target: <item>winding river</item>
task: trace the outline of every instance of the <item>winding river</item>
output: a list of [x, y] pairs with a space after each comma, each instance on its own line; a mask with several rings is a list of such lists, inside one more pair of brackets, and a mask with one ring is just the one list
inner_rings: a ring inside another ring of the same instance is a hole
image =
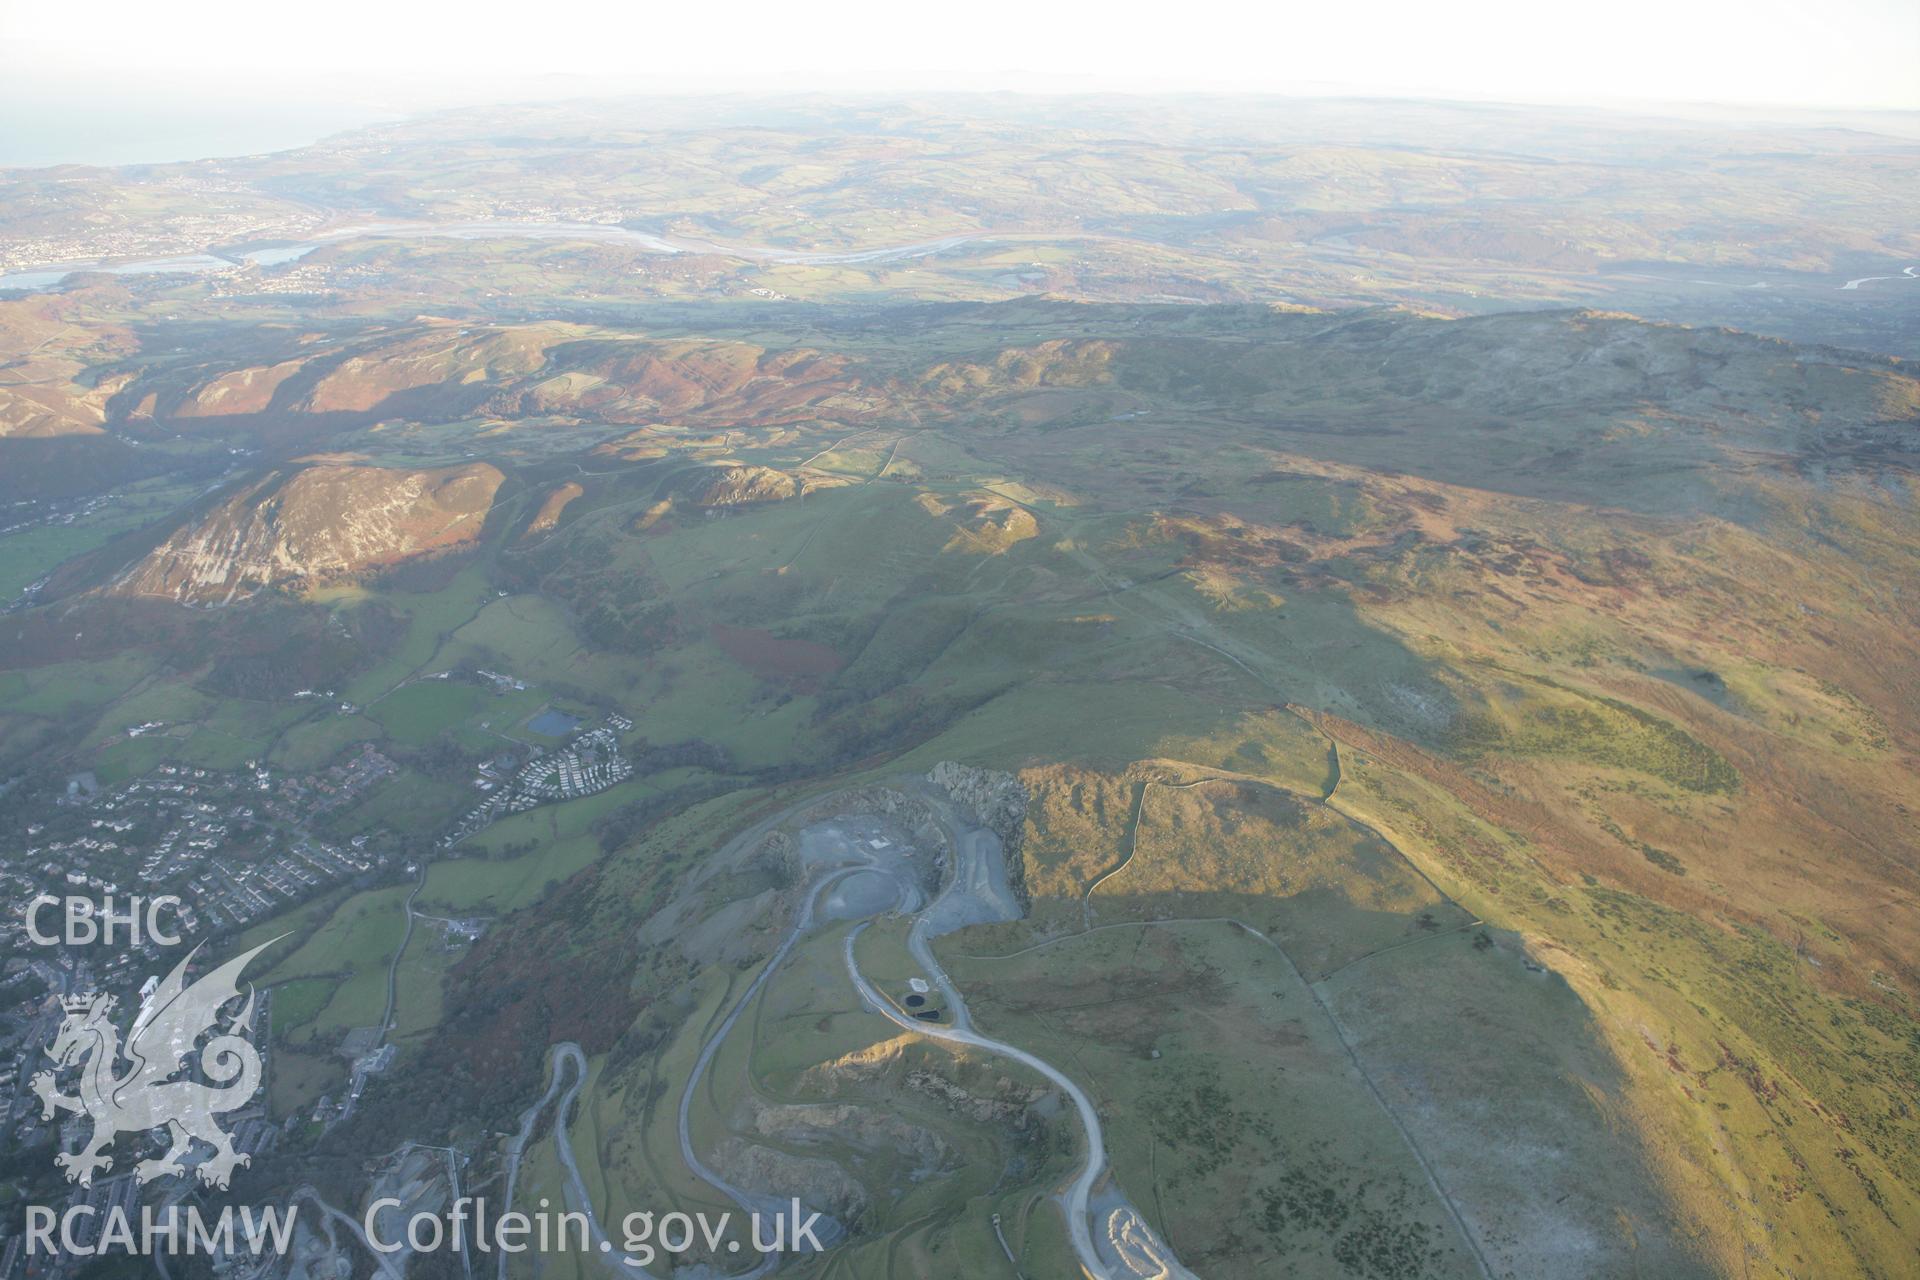
[[336, 228], [290, 244], [233, 252], [214, 250], [121, 262], [93, 261], [59, 263], [0, 276], [0, 289], [36, 291], [54, 288], [73, 274], [93, 272], [124, 276], [225, 271], [252, 266], [272, 266], [294, 261], [325, 245], [360, 239], [520, 239], [540, 241], [586, 241], [620, 244], [660, 255], [703, 254], [785, 265], [865, 265], [927, 257], [974, 242], [1032, 237], [967, 233], [865, 250], [810, 252], [753, 244], [660, 236], [611, 224], [481, 220], [449, 222], [377, 221]]

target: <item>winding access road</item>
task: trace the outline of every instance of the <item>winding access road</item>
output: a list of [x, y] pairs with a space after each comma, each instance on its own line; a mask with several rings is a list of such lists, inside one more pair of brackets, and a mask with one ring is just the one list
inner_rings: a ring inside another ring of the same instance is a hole
[[[573, 1067], [573, 1080], [559, 1099], [554, 1115], [553, 1133], [556, 1156], [567, 1178], [567, 1199], [587, 1219], [589, 1248], [616, 1274], [629, 1280], [655, 1280], [642, 1262], [621, 1250], [604, 1230], [582, 1176], [569, 1138], [566, 1117], [588, 1076], [588, 1062], [579, 1044], [570, 1041], [553, 1044], [549, 1058], [551, 1078], [543, 1097], [523, 1114], [520, 1128], [509, 1144], [506, 1165], [506, 1204], [510, 1207], [523, 1153], [540, 1114], [552, 1102], [560, 1086], [563, 1066]], [[507, 1254], [502, 1252], [498, 1260], [497, 1280], [507, 1280]], [[770, 1258], [750, 1275], [763, 1275], [774, 1259]]]
[[[943, 1026], [911, 1017], [876, 990], [859, 969], [854, 950], [857, 939], [867, 926], [864, 922], [849, 932], [845, 942], [845, 963], [851, 982], [868, 1005], [908, 1032], [981, 1049], [1017, 1061], [1045, 1077], [1072, 1100], [1087, 1136], [1087, 1154], [1084, 1164], [1065, 1195], [1069, 1237], [1076, 1256], [1090, 1276], [1109, 1278], [1110, 1270], [1096, 1249], [1090, 1227], [1092, 1189], [1106, 1170], [1107, 1163], [1102, 1126], [1090, 1098], [1070, 1078], [1042, 1058], [1027, 1051], [960, 1026]], [[938, 982], [947, 990], [944, 972], [934, 969]]]
[[[696, 1152], [691, 1137], [691, 1110], [696, 1090], [741, 1014], [751, 1005], [773, 973], [779, 969], [799, 940], [812, 926], [816, 904], [824, 891], [842, 878], [868, 868], [863, 865], [839, 867], [822, 876], [807, 893], [785, 938], [701, 1049], [681, 1094], [677, 1119], [678, 1139], [683, 1160], [690, 1171], [750, 1213], [759, 1212], [777, 1217], [786, 1207], [784, 1202], [774, 1197], [755, 1194], [732, 1184], [704, 1163]], [[779, 1255], [768, 1255], [745, 1277], [756, 1277], [772, 1269]]]
[[[844, 942], [848, 976], [864, 1003], [907, 1032], [996, 1054], [1040, 1074], [1071, 1100], [1087, 1137], [1085, 1161], [1060, 1197], [1066, 1215], [1071, 1246], [1086, 1275], [1096, 1280], [1129, 1280], [1148, 1275], [1193, 1280], [1115, 1187], [1094, 1194], [1109, 1168], [1103, 1130], [1091, 1097], [1062, 1071], [1036, 1054], [974, 1031], [963, 999], [932, 952], [931, 938], [962, 925], [1000, 917], [996, 901], [1005, 894], [989, 863], [1000, 854], [998, 840], [989, 830], [948, 828], [955, 856], [953, 873], [940, 897], [922, 910], [910, 869], [881, 857], [855, 852], [856, 861], [825, 868], [808, 887], [783, 940], [703, 1043], [681, 1092], [676, 1123], [681, 1155], [688, 1170], [748, 1212], [779, 1212], [785, 1204], [732, 1185], [701, 1160], [691, 1139], [693, 1097], [737, 1023], [814, 924], [828, 889], [860, 873], [892, 875], [899, 889], [891, 906], [875, 910], [852, 929]], [[569, 1199], [587, 1216], [592, 1247], [622, 1275], [645, 1280], [646, 1270], [607, 1241], [580, 1173], [563, 1121], [588, 1076], [587, 1058], [576, 1043], [561, 1042], [550, 1049], [551, 1078], [541, 1099], [526, 1111], [507, 1149], [506, 1194], [511, 1204], [522, 1155], [541, 1113], [558, 1098], [554, 1127], [556, 1154], [568, 1180]], [[908, 936], [908, 950], [946, 1002], [952, 1023], [940, 1025], [913, 1017], [876, 989], [858, 968], [854, 943], [875, 917], [887, 911], [913, 911], [914, 922]], [[733, 1280], [756, 1280], [779, 1266], [780, 1254], [770, 1254]], [[1121, 1259], [1118, 1269], [1101, 1251], [1091, 1223], [1097, 1214], [1107, 1225], [1109, 1250]], [[816, 797], [754, 828], [762, 832], [822, 797]], [[573, 1081], [561, 1092], [563, 1068], [572, 1066]]]

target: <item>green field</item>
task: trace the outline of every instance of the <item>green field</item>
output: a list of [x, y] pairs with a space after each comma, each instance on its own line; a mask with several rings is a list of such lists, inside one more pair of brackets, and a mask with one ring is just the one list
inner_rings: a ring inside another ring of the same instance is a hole
[[428, 680], [410, 685], [386, 696], [369, 708], [368, 714], [382, 726], [394, 741], [415, 746], [428, 742], [469, 719], [480, 705], [484, 695], [471, 685], [449, 681]]

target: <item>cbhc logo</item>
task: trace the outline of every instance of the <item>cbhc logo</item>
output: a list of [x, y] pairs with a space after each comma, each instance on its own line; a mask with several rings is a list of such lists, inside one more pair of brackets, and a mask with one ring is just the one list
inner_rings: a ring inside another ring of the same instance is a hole
[[[124, 911], [116, 911], [114, 896], [106, 895], [98, 905], [84, 896], [59, 897], [44, 893], [31, 901], [26, 912], [26, 933], [33, 942], [42, 946], [65, 945], [115, 944], [117, 927], [124, 931], [124, 945], [137, 946], [148, 940], [163, 946], [179, 944], [181, 937], [162, 928], [160, 913], [165, 907], [179, 908], [180, 898], [163, 894], [149, 899], [133, 895]], [[40, 923], [44, 907], [62, 906], [64, 932], [57, 934], [43, 932]]]

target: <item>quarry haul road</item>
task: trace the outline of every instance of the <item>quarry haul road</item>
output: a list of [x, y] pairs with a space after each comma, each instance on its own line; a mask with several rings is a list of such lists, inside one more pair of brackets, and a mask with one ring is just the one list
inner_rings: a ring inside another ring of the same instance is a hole
[[[967, 1025], [944, 1026], [914, 1018], [878, 992], [859, 970], [855, 954], [856, 941], [868, 924], [863, 922], [850, 931], [843, 946], [848, 976], [865, 1003], [906, 1031], [951, 1043], [978, 1048], [1014, 1060], [1041, 1074], [1072, 1100], [1087, 1137], [1087, 1154], [1081, 1170], [1063, 1196], [1070, 1240], [1075, 1254], [1086, 1274], [1099, 1280], [1120, 1280], [1096, 1248], [1090, 1226], [1092, 1190], [1106, 1171], [1107, 1161], [1102, 1127], [1090, 1097], [1063, 1072], [1035, 1054], [971, 1030]], [[929, 973], [944, 991], [953, 990], [944, 970], [934, 963]], [[1167, 1258], [1164, 1274], [1172, 1280], [1192, 1275]], [[957, 1022], [964, 1017], [964, 1006], [955, 1006]]]
[[1087, 1136], [1088, 1150], [1084, 1166], [1065, 1195], [1069, 1235], [1076, 1256], [1089, 1275], [1105, 1279], [1111, 1275], [1094, 1246], [1089, 1223], [1091, 1190], [1107, 1166], [1102, 1128], [1090, 1098], [1064, 1074], [1043, 1059], [1024, 1050], [959, 1027], [944, 1027], [908, 1016], [877, 991], [859, 970], [854, 951], [856, 941], [867, 925], [863, 923], [850, 931], [843, 945], [848, 976], [865, 1003], [906, 1031], [945, 1041], [979, 1048], [1018, 1061], [1044, 1076], [1072, 1100]]
[[[506, 1203], [511, 1206], [521, 1158], [539, 1116], [556, 1097], [564, 1065], [573, 1067], [574, 1078], [558, 1101], [553, 1128], [557, 1156], [567, 1177], [569, 1196], [588, 1219], [590, 1244], [618, 1274], [643, 1280], [650, 1276], [641, 1263], [610, 1243], [587, 1191], [566, 1129], [565, 1118], [588, 1075], [587, 1058], [578, 1044], [570, 1041], [552, 1045], [549, 1059], [550, 1081], [542, 1097], [523, 1114], [520, 1127], [510, 1144], [506, 1170]], [[823, 876], [806, 894], [802, 909], [783, 942], [703, 1046], [682, 1093], [678, 1114], [678, 1140], [687, 1168], [745, 1210], [781, 1212], [783, 1203], [739, 1189], [708, 1168], [694, 1152], [690, 1129], [691, 1102], [699, 1082], [735, 1023], [812, 923], [814, 907], [820, 895], [835, 882], [865, 867], [840, 867]], [[779, 1264], [780, 1254], [766, 1254], [755, 1267], [732, 1280], [754, 1280], [772, 1270]], [[498, 1280], [506, 1280], [506, 1255], [501, 1255]]]
[[[312, 1185], [303, 1184], [294, 1190], [288, 1201], [290, 1207], [304, 1199], [315, 1205], [328, 1220], [344, 1225], [374, 1261], [377, 1272], [391, 1280], [404, 1280], [402, 1269], [395, 1266], [390, 1255], [374, 1248], [367, 1236], [363, 1224], [326, 1201]], [[153, 1256], [162, 1275], [171, 1275], [164, 1262], [166, 1252], [156, 1252]], [[504, 1260], [501, 1272], [504, 1280]]]
[[[576, 1068], [575, 1082], [558, 1114], [563, 1116], [586, 1073], [585, 1056], [575, 1042], [562, 1042], [551, 1046], [549, 1060], [550, 1081], [543, 1095], [522, 1114], [520, 1127], [508, 1145], [505, 1166], [505, 1188], [504, 1203], [511, 1209], [519, 1170], [525, 1148], [540, 1115], [553, 1100], [559, 1088], [563, 1061], [573, 1063]], [[503, 1250], [498, 1259], [497, 1280], [507, 1280], [508, 1256]]]
[[[629, 1280], [655, 1280], [644, 1264], [614, 1244], [603, 1228], [573, 1152], [565, 1119], [588, 1075], [588, 1061], [579, 1044], [569, 1041], [552, 1045], [548, 1062], [551, 1078], [543, 1096], [523, 1114], [520, 1128], [510, 1143], [506, 1171], [506, 1203], [510, 1206], [521, 1160], [537, 1119], [559, 1091], [563, 1067], [572, 1066], [573, 1080], [560, 1097], [554, 1113], [553, 1133], [556, 1155], [567, 1179], [567, 1197], [572, 1207], [586, 1217], [590, 1250], [614, 1273]], [[756, 1268], [730, 1280], [745, 1280], [764, 1275], [778, 1263], [779, 1255], [766, 1255]], [[506, 1280], [508, 1255], [501, 1252], [496, 1280]]]
[[[752, 1003], [773, 973], [778, 970], [799, 940], [811, 928], [816, 904], [827, 888], [842, 879], [868, 868], [858, 865], [837, 868], [822, 876], [803, 897], [802, 906], [784, 940], [732, 1007], [701, 1049], [682, 1092], [678, 1110], [677, 1134], [683, 1160], [695, 1175], [727, 1196], [744, 1210], [778, 1214], [785, 1208], [784, 1203], [771, 1196], [757, 1195], [735, 1186], [711, 1169], [696, 1155], [691, 1138], [691, 1108], [696, 1088], [743, 1011]], [[778, 1254], [764, 1256], [760, 1264], [742, 1278], [763, 1275], [778, 1263]]]
[[[579, 1044], [569, 1041], [553, 1044], [549, 1058], [550, 1081], [541, 1098], [523, 1114], [520, 1128], [511, 1142], [506, 1167], [506, 1204], [510, 1206], [524, 1149], [539, 1118], [559, 1090], [564, 1066], [573, 1067], [573, 1080], [560, 1097], [554, 1113], [553, 1133], [557, 1156], [566, 1175], [569, 1197], [588, 1220], [590, 1243], [618, 1274], [650, 1280], [650, 1274], [637, 1262], [613, 1247], [603, 1230], [572, 1150], [565, 1119], [588, 1075], [588, 1062]], [[508, 1256], [504, 1251], [499, 1257], [498, 1280], [506, 1280]]]
[[[1091, 1280], [1195, 1280], [1114, 1186], [1094, 1195], [1108, 1168], [1103, 1131], [1091, 1098], [1063, 1072], [1037, 1055], [974, 1031], [963, 999], [932, 952], [930, 935], [998, 916], [994, 900], [1005, 894], [986, 858], [1002, 854], [998, 838], [984, 828], [948, 826], [953, 855], [952, 879], [933, 903], [924, 905], [908, 868], [871, 855], [822, 870], [807, 888], [781, 943], [705, 1039], [680, 1095], [676, 1134], [687, 1170], [748, 1212], [781, 1212], [786, 1202], [734, 1186], [700, 1160], [692, 1141], [691, 1118], [694, 1095], [739, 1019], [809, 931], [830, 887], [864, 873], [896, 876], [897, 894], [890, 908], [872, 910], [852, 928], [845, 941], [846, 971], [862, 1001], [908, 1032], [997, 1054], [1037, 1072], [1071, 1099], [1089, 1140], [1083, 1167], [1060, 1197], [1075, 1255]], [[588, 1060], [578, 1044], [564, 1041], [551, 1046], [547, 1090], [525, 1113], [507, 1149], [506, 1190], [510, 1204], [524, 1150], [541, 1115], [558, 1097], [553, 1126], [556, 1154], [567, 1179], [568, 1197], [587, 1219], [591, 1244], [618, 1274], [646, 1280], [645, 1268], [607, 1241], [581, 1174], [563, 1121], [587, 1079]], [[908, 950], [946, 1001], [953, 1025], [938, 1025], [910, 1016], [877, 991], [858, 969], [853, 944], [875, 917], [891, 912], [912, 914]], [[815, 796], [747, 829], [722, 850], [735, 851], [803, 810], [833, 798]], [[728, 1280], [757, 1280], [780, 1265], [782, 1254], [768, 1254], [755, 1267]], [[1119, 1259], [1118, 1268], [1102, 1254], [1091, 1224], [1096, 1214], [1105, 1222], [1109, 1248]], [[562, 1092], [562, 1072], [570, 1065], [574, 1077]], [[827, 905], [829, 914], [846, 908]]]

